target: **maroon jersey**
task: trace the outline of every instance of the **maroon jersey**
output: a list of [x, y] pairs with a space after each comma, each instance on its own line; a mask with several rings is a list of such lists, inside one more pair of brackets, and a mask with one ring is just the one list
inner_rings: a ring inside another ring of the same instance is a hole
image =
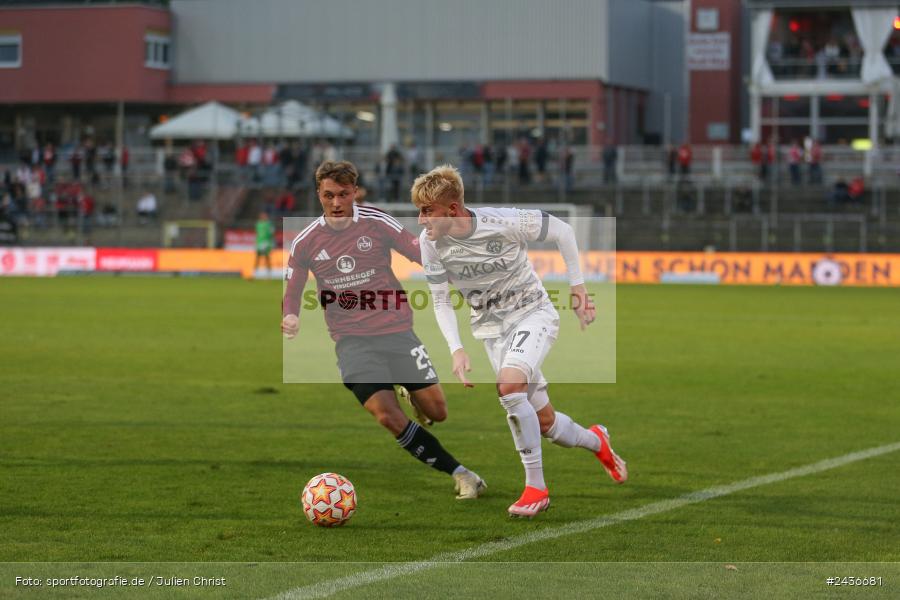
[[412, 313], [404, 290], [391, 269], [391, 248], [418, 264], [422, 264], [418, 239], [389, 214], [371, 207], [354, 205], [351, 225], [340, 231], [330, 227], [322, 215], [300, 232], [292, 242], [286, 275], [287, 287], [283, 303], [283, 315], [299, 314], [302, 293], [310, 270], [314, 274], [317, 285], [317, 301], [324, 308], [326, 324], [334, 341], [345, 335], [368, 336], [407, 331], [412, 328]]

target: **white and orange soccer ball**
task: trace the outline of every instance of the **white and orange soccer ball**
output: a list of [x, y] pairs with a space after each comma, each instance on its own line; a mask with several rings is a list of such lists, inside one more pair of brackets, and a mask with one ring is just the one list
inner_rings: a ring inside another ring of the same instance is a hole
[[355, 512], [357, 504], [357, 498], [353, 484], [346, 478], [336, 473], [322, 473], [311, 478], [301, 492], [301, 501], [304, 512], [309, 521], [318, 526], [327, 527], [333, 527], [345, 524]]

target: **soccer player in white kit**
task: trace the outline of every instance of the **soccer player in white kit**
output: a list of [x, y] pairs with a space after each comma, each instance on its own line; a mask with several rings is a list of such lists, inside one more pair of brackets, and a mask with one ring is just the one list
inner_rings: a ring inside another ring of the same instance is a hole
[[559, 316], [526, 254], [528, 241], [555, 241], [564, 259], [571, 288], [572, 306], [583, 329], [595, 319], [595, 307], [585, 289], [574, 232], [567, 223], [542, 211], [511, 208], [465, 208], [464, 187], [458, 170], [446, 164], [418, 177], [411, 188], [412, 202], [419, 210], [419, 224], [425, 228], [419, 237], [424, 271], [432, 293], [436, 318], [451, 351], [453, 372], [465, 385], [470, 386], [465, 373], [470, 370], [469, 358], [463, 348], [451, 302], [449, 283], [453, 283], [471, 307], [471, 325], [474, 338], [482, 340], [497, 378], [497, 391], [525, 471], [526, 485], [521, 497], [507, 509], [511, 516], [532, 517], [548, 508], [550, 500], [542, 469], [541, 436], [562, 447], [581, 447], [594, 453], [612, 479], [621, 484], [628, 478], [626, 464], [610, 447], [607, 429], [599, 424], [586, 429], [552, 407], [540, 366], [559, 334]]

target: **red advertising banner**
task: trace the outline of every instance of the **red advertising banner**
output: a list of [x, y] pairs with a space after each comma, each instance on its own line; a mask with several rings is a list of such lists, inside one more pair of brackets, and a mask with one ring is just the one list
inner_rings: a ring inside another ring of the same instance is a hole
[[96, 250], [92, 248], [7, 248], [0, 250], [0, 276], [55, 276], [59, 271], [64, 270], [93, 271], [95, 267]]
[[96, 271], [156, 271], [158, 267], [158, 250], [154, 249], [103, 248], [98, 248], [96, 256]]

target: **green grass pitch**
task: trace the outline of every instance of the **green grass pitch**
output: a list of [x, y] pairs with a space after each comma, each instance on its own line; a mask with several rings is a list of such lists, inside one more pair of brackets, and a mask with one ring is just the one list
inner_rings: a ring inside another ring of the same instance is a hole
[[[545, 470], [553, 501], [550, 511], [531, 521], [507, 519], [505, 508], [521, 492], [522, 470], [492, 385], [481, 382], [471, 391], [445, 379], [450, 418], [432, 430], [450, 451], [489, 481], [485, 497], [465, 504], [454, 500], [451, 479], [410, 459], [339, 384], [281, 384], [280, 283], [230, 280], [66, 279], [3, 279], [0, 288], [0, 563], [0, 597], [38, 597], [11, 581], [18, 575], [62, 576], [58, 565], [22, 565], [31, 562], [112, 562], [125, 573], [139, 573], [137, 562], [231, 563], [156, 567], [157, 575], [228, 573], [232, 583], [224, 589], [147, 589], [151, 597], [258, 597], [372, 568], [374, 563], [420, 560], [681, 496], [693, 491], [781, 471], [900, 440], [900, 291], [882, 289], [620, 286], [617, 291], [617, 384], [551, 384], [553, 404], [583, 424], [605, 423], [632, 476], [625, 486], [615, 486], [588, 452], [544, 444]], [[772, 589], [846, 598], [846, 588], [827, 588], [815, 562], [852, 563], [833, 575], [885, 577], [866, 597], [900, 596], [900, 456], [898, 452], [624, 523], [487, 555], [479, 562], [444, 567], [339, 593], [338, 597], [449, 597], [477, 581], [479, 592], [500, 597], [527, 581], [531, 596], [593, 595], [600, 579], [619, 597], [769, 597]], [[358, 489], [360, 508], [348, 526], [330, 531], [306, 523], [297, 494], [310, 475], [333, 470], [348, 476]], [[415, 316], [422, 339], [437, 339], [430, 309]], [[113, 590], [62, 589], [59, 597], [115, 597]], [[332, 346], [303, 345], [329, 367], [335, 362]], [[433, 360], [447, 365], [445, 345], [428, 341]], [[812, 563], [763, 568], [753, 562]], [[484, 361], [482, 349], [472, 346], [473, 361]]]

